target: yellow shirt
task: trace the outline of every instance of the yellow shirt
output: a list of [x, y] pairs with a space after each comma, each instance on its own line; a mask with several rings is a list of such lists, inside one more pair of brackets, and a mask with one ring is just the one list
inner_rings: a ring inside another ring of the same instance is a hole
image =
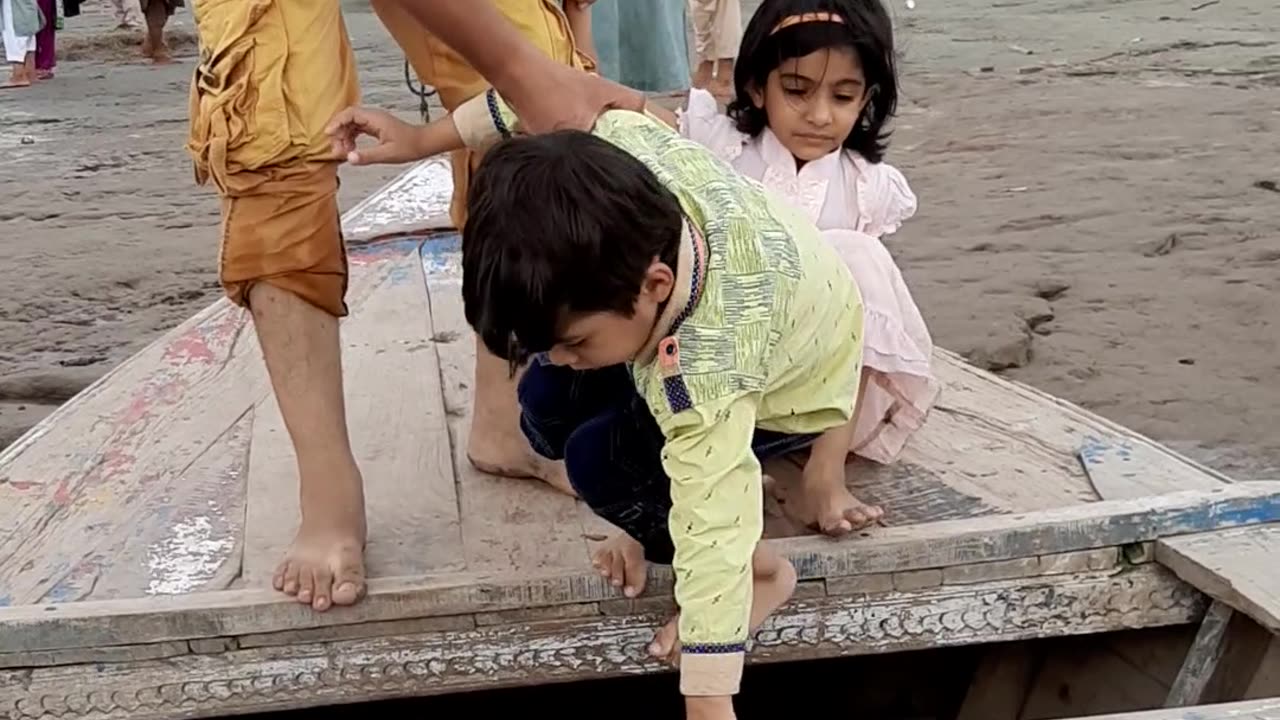
[[[640, 159], [678, 199], [695, 232], [684, 233], [675, 291], [648, 344], [632, 366], [635, 383], [665, 436], [662, 463], [671, 480], [673, 504], [669, 524], [675, 549], [676, 599], [680, 607], [681, 687], [686, 695], [735, 694], [740, 683], [752, 595], [751, 557], [763, 531], [762, 473], [751, 447], [756, 428], [791, 434], [819, 433], [847, 422], [852, 414], [861, 371], [863, 316], [861, 297], [847, 268], [807, 218], [755, 182], [740, 175], [708, 151], [646, 115], [612, 110], [599, 119], [593, 133]], [[515, 126], [512, 113], [492, 91], [461, 107], [454, 116], [461, 135], [472, 145], [485, 145]]]

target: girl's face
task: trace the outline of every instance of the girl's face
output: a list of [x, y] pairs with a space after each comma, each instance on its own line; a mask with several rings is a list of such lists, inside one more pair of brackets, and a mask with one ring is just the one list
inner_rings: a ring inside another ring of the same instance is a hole
[[749, 93], [755, 106], [765, 111], [770, 129], [800, 163], [818, 159], [840, 148], [854, 129], [870, 95], [858, 56], [851, 48], [826, 48], [798, 58], [786, 60], [769, 75], [764, 89], [752, 88]]

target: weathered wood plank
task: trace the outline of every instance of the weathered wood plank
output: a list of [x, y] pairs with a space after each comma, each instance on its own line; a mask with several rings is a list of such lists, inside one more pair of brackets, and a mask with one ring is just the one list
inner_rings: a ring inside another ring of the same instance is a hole
[[[97, 719], [126, 714], [135, 720], [168, 720], [175, 717], [199, 717], [526, 684], [664, 671], [665, 667], [650, 660], [645, 649], [665, 614], [484, 627], [468, 632], [433, 633], [237, 651], [117, 665], [33, 669], [20, 683], [0, 683], [0, 710], [16, 720], [39, 717], [52, 708], [68, 717]], [[1054, 576], [1031, 584], [1008, 581], [932, 590], [918, 595], [893, 595], [871, 600], [860, 598], [823, 598], [789, 602], [757, 632], [748, 660], [768, 662], [1104, 632], [1121, 628], [1187, 623], [1203, 612], [1202, 597], [1161, 568], [1152, 566], [1121, 575]]]
[[1119, 499], [1158, 495], [1170, 492], [1197, 489], [1211, 489], [1224, 483], [1225, 479], [1220, 476], [1203, 472], [1188, 472], [1186, 465], [1168, 462], [1170, 452], [1160, 447], [1133, 437], [1111, 434], [1086, 436], [1076, 452], [1095, 491], [1102, 499]]
[[[344, 371], [348, 424], [353, 450], [364, 479], [369, 532], [366, 549], [367, 572], [370, 577], [402, 576], [462, 568], [458, 510], [438, 364], [430, 338], [430, 313], [415, 243], [401, 243], [399, 252], [365, 268], [366, 299], [342, 326]], [[291, 442], [274, 396], [263, 400], [251, 455], [244, 575], [250, 585], [265, 587], [295, 533], [299, 522], [297, 470]]]
[[441, 156], [418, 163], [348, 211], [343, 218], [344, 237], [349, 244], [357, 244], [384, 237], [425, 233], [434, 230], [445, 230], [452, 226], [449, 211], [453, 188], [452, 168], [448, 156]]
[[[90, 602], [0, 609], [0, 635], [18, 651], [125, 644], [294, 630], [315, 627], [609, 600], [621, 595], [591, 569], [545, 573], [487, 574], [454, 573], [434, 578], [411, 577], [373, 580], [368, 597], [358, 605], [318, 614], [269, 590], [240, 590], [133, 601]], [[845, 543], [823, 539], [768, 541], [789, 554], [803, 580], [872, 573], [909, 571], [1114, 546], [1169, 534], [1196, 532], [1205, 528], [1268, 521], [1280, 514], [1280, 495], [1273, 484], [1251, 483], [1212, 491], [1182, 493], [1135, 501], [1091, 503], [1052, 511], [936, 523], [914, 527], [880, 529], [870, 538]], [[651, 568], [648, 596], [666, 595], [672, 590], [669, 568]]]
[[589, 570], [590, 566], [574, 500], [535, 480], [499, 478], [477, 471], [467, 458], [472, 408], [476, 337], [465, 320], [461, 297], [460, 248], [457, 235], [436, 237], [422, 246], [422, 267], [427, 280], [434, 339], [440, 360], [441, 375], [457, 480], [464, 551], [468, 570], [475, 572], [541, 572], [553, 569]]
[[1159, 540], [1156, 544], [1156, 560], [1169, 567], [1182, 578], [1212, 597], [1240, 611], [1274, 633], [1280, 633], [1280, 572], [1276, 572], [1280, 560], [1280, 523]]
[[778, 540], [776, 545], [791, 557], [802, 577], [826, 577], [968, 564], [1107, 547], [1212, 529], [1270, 522], [1280, 508], [1280, 497], [1259, 490], [1280, 487], [1277, 483], [1252, 483], [1248, 485], [1224, 485], [1212, 491], [1193, 491], [1137, 500], [1089, 503], [1030, 513], [999, 515], [905, 527], [874, 528], [864, 533], [870, 537], [847, 543], [818, 537]]
[[[0, 606], [48, 601], [67, 602], [91, 596], [98, 581], [110, 573], [122, 547], [140, 526], [159, 519], [149, 515], [170, 488], [195, 480], [187, 474], [267, 390], [255, 339], [242, 310], [218, 302], [154, 343], [73, 399], [0, 455], [0, 599]], [[213, 537], [211, 542], [225, 542], [229, 538]]]
[[1174, 681], [1164, 704], [1166, 708], [1186, 707], [1203, 702], [1205, 692], [1217, 668], [1225, 647], [1226, 632], [1234, 611], [1230, 606], [1215, 600], [1208, 609], [1195, 638]]
[[1182, 490], [1206, 487], [1215, 474], [1139, 435], [1075, 405], [1022, 384], [1009, 381], [974, 367], [950, 351], [939, 349], [934, 354], [934, 370], [944, 388], [928, 422], [904, 452], [901, 461], [917, 464], [936, 472], [954, 489], [988, 499], [993, 505], [1018, 511], [1048, 508], [1095, 499], [1083, 471], [1075, 457], [1078, 448], [1092, 438], [1112, 438], [1123, 441], [1133, 453], [1140, 453], [1146, 473], [1167, 478]]
[[112, 559], [109, 572], [101, 573], [88, 599], [118, 599], [224, 590], [240, 571], [245, 510], [248, 453], [254, 418], [252, 407], [182, 472], [168, 477], [149, 495], [140, 516], [146, 520], [123, 530], [119, 543], [107, 552]]
[[[1280, 720], [1280, 698], [1211, 705], [1204, 705], [1191, 708], [1155, 710], [1151, 711], [1089, 716], [1087, 720]], [[1077, 718], [1073, 720], [1086, 720], [1085, 718]]]

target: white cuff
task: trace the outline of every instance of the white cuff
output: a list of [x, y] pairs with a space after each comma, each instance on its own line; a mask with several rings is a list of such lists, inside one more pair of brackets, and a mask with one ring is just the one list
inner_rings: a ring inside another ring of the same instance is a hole
[[732, 696], [739, 692], [744, 663], [744, 652], [698, 654], [682, 651], [680, 659], [680, 685], [681, 693], [686, 696]]

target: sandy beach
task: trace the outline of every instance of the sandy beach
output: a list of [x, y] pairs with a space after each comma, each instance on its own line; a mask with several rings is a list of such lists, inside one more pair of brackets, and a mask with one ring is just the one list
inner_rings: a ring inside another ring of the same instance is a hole
[[[904, 170], [920, 198], [920, 211], [890, 243], [940, 343], [982, 365], [1047, 390], [1168, 443], [1240, 478], [1273, 477], [1280, 462], [1280, 386], [1274, 381], [1280, 362], [1280, 19], [1271, 0], [999, 1], [919, 0], [913, 10], [895, 1], [904, 98], [888, 160]], [[55, 80], [0, 96], [0, 443], [6, 444], [86, 384], [218, 296], [215, 267], [218, 212], [212, 190], [195, 186], [185, 150], [187, 84], [193, 65], [190, 12], [183, 10], [171, 24], [174, 33], [188, 37], [175, 64], [156, 68], [137, 60], [129, 39], [113, 36], [105, 2], [95, 1], [58, 36], [67, 50]], [[414, 118], [418, 101], [405, 87], [401, 55], [366, 5], [350, 3], [348, 17], [368, 102]], [[346, 208], [398, 173], [395, 167], [343, 171], [342, 203]]]

